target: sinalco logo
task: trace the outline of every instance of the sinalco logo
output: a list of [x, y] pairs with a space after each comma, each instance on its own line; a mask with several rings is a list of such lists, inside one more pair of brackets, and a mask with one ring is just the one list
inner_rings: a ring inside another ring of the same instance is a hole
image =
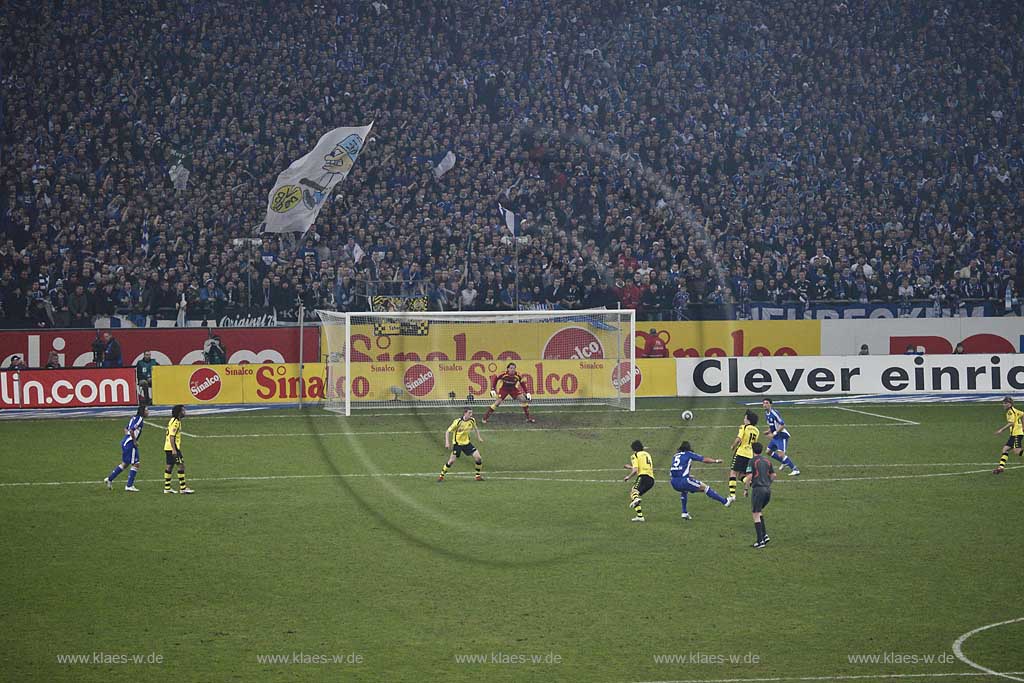
[[221, 377], [213, 368], [201, 367], [192, 373], [189, 380], [189, 389], [191, 394], [197, 399], [201, 401], [208, 401], [212, 400], [218, 396], [221, 389]]
[[420, 364], [415, 364], [408, 368], [404, 375], [404, 384], [407, 391], [414, 396], [421, 397], [428, 395], [433, 388], [435, 383], [435, 377], [433, 371], [427, 366]]
[[619, 392], [625, 394], [631, 393], [639, 388], [642, 377], [639, 367], [633, 367], [630, 373], [630, 361], [622, 361], [616, 365], [613, 370], [611, 378], [612, 386]]
[[545, 360], [583, 360], [604, 358], [604, 349], [600, 341], [592, 332], [580, 327], [566, 327], [553, 334], [545, 344], [542, 357]]

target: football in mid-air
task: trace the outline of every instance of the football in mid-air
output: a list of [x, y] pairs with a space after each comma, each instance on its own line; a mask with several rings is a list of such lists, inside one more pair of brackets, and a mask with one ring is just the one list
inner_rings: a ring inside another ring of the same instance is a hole
[[689, 410], [686, 410], [681, 413], [681, 417], [683, 421], [688, 421], [692, 420], [694, 416], [693, 412]]

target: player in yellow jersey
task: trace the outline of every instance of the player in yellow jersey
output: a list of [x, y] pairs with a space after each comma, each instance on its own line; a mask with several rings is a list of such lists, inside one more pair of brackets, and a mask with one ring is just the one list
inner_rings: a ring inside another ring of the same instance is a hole
[[1015, 407], [1013, 399], [1007, 395], [1002, 401], [1002, 405], [1005, 410], [1006, 424], [995, 432], [997, 436], [1005, 430], [1010, 429], [1010, 436], [1002, 449], [998, 465], [993, 471], [994, 474], [1001, 474], [1005, 469], [1009, 454], [1012, 451], [1020, 456], [1024, 447], [1024, 412]]
[[[182, 427], [182, 420], [185, 414], [185, 406], [180, 404], [173, 406], [172, 415], [166, 430], [165, 445], [166, 466], [164, 476], [164, 494], [172, 493], [191, 494], [195, 492], [186, 485], [184, 464], [181, 449]], [[178, 473], [179, 489], [176, 491], [171, 488], [171, 479], [172, 471], [175, 465], [178, 467]]]
[[745, 476], [750, 460], [753, 456], [752, 445], [759, 439], [759, 431], [756, 426], [758, 421], [758, 416], [755, 412], [747, 410], [744, 416], [743, 424], [739, 427], [739, 431], [731, 447], [733, 458], [730, 470], [728, 483], [729, 493], [727, 500], [732, 501], [736, 500], [737, 477]]
[[630, 499], [629, 507], [634, 510], [634, 516], [630, 521], [637, 522], [644, 522], [645, 518], [643, 513], [641, 496], [653, 487], [655, 482], [651, 455], [644, 449], [641, 441], [636, 440], [631, 443], [632, 453], [629, 464], [623, 466], [631, 471], [622, 480], [626, 481], [635, 476], [636, 478], [630, 492]]
[[439, 482], [443, 482], [448, 471], [455, 463], [457, 458], [464, 454], [473, 457], [475, 465], [475, 480], [482, 481], [482, 459], [480, 453], [470, 438], [471, 432], [475, 430], [478, 441], [482, 442], [482, 438], [471, 408], [466, 408], [461, 418], [455, 418], [445, 432], [445, 449], [451, 449], [451, 453], [447, 461], [443, 466], [437, 480]]

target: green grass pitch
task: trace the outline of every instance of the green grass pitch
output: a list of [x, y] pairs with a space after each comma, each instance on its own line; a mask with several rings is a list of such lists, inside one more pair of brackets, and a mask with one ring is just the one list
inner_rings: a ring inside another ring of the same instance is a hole
[[[635, 413], [598, 408], [558, 412], [537, 408], [538, 424], [525, 425], [520, 410], [506, 405], [481, 432], [486, 482], [472, 481], [472, 463], [461, 460], [443, 485], [434, 480], [445, 456], [442, 432], [458, 410], [359, 414], [347, 419], [316, 410], [187, 416], [183, 446], [194, 496], [162, 495], [163, 417], [151, 418], [142, 439], [141, 493], [125, 494], [123, 473], [110, 492], [100, 482], [118, 460], [123, 417], [0, 422], [0, 512], [4, 529], [0, 562], [0, 679], [22, 681], [256, 681], [572, 681], [863, 680], [999, 681], [953, 657], [953, 640], [975, 628], [1024, 616], [1021, 564], [1024, 559], [1024, 463], [1015, 457], [1005, 475], [990, 474], [1005, 438], [992, 435], [1003, 419], [999, 404], [778, 406], [793, 431], [791, 454], [804, 472], [798, 479], [780, 475], [766, 517], [773, 544], [755, 552], [749, 502], [741, 497], [729, 510], [701, 495], [690, 495], [691, 522], [681, 520], [678, 496], [666, 482], [669, 456], [684, 437], [706, 456], [725, 458], [744, 410], [737, 402], [641, 400]], [[1024, 620], [977, 633], [962, 643], [964, 656], [998, 673], [1024, 671]], [[657, 486], [644, 497], [645, 525], [631, 523], [624, 464], [637, 437], [655, 456]], [[726, 494], [726, 467], [697, 465], [693, 474]], [[692, 424], [678, 417], [686, 406], [697, 412]]]

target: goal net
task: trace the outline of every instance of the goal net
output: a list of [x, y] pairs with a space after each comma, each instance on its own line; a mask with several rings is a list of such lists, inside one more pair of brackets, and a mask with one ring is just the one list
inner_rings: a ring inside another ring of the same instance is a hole
[[514, 362], [534, 405], [604, 404], [635, 410], [635, 311], [601, 309], [573, 311], [464, 312], [379, 312], [345, 313], [317, 310], [323, 324], [325, 347], [326, 384], [334, 389], [326, 399], [326, 407], [349, 415], [353, 409], [399, 407], [450, 407], [454, 405], [488, 405], [495, 378]]

